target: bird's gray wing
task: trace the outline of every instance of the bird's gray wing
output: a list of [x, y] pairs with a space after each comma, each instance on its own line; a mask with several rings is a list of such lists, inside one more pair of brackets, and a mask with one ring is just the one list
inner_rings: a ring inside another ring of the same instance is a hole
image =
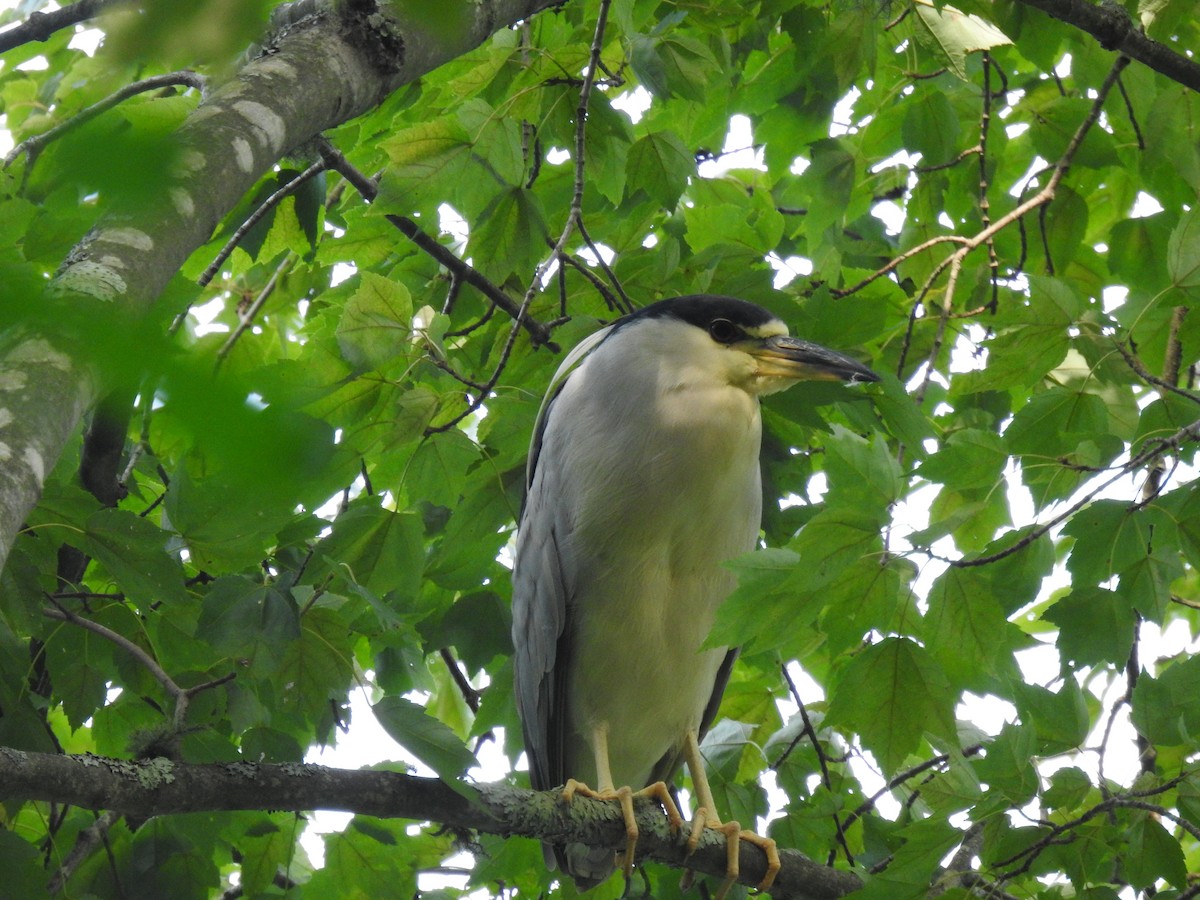
[[566, 687], [556, 675], [556, 666], [568, 650], [563, 646], [566, 622], [567, 590], [564, 582], [553, 507], [554, 498], [536, 480], [527, 497], [521, 521], [513, 577], [513, 625], [515, 694], [518, 711], [522, 723], [532, 786], [537, 790], [546, 790], [563, 783], [563, 705]]
[[555, 480], [563, 474], [557, 460], [546, 457], [547, 435], [554, 427], [555, 401], [577, 365], [611, 332], [611, 326], [586, 338], [568, 354], [554, 376], [539, 413], [527, 465], [526, 492], [518, 531], [513, 578], [513, 626], [515, 697], [522, 726], [533, 788], [543, 791], [563, 784], [566, 776], [563, 759], [566, 685], [562, 670], [569, 655], [568, 601], [571, 578], [564, 545], [571, 537], [566, 533], [562, 486]]

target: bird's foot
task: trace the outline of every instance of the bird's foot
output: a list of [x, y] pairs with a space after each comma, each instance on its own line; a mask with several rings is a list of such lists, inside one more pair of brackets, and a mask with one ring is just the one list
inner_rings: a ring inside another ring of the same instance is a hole
[[560, 794], [561, 801], [568, 804], [578, 795], [605, 801], [616, 800], [620, 805], [626, 832], [626, 842], [623, 856], [618, 863], [627, 878], [632, 871], [639, 832], [633, 808], [633, 800], [645, 797], [655, 800], [663, 807], [672, 833], [679, 833], [682, 828], [684, 821], [665, 783], [659, 781], [635, 792], [628, 786], [597, 790], [573, 779], [569, 779]]
[[[763, 851], [767, 861], [767, 871], [756, 889], [764, 891], [770, 888], [781, 866], [781, 862], [775, 841], [748, 830], [743, 830], [738, 822], [734, 821], [724, 823], [702, 806], [697, 811], [692, 821], [687, 844], [688, 855], [694, 852], [706, 827], [719, 831], [726, 836], [727, 865], [725, 878], [716, 894], [716, 900], [724, 900], [729, 889], [736, 881], [740, 872], [739, 853], [741, 840], [759, 847]], [[690, 870], [683, 884], [684, 889], [690, 885]]]

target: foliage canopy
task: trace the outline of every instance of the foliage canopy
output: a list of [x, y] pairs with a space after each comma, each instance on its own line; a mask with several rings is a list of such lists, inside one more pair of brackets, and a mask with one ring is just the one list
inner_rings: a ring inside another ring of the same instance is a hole
[[[1200, 605], [1200, 494], [1195, 491], [1200, 320], [1190, 309], [1200, 284], [1200, 94], [1025, 2], [867, 5], [803, 0], [582, 0], [501, 21], [475, 50], [456, 45], [489, 5], [302, 1], [268, 25], [273, 2], [101, 3], [98, 49], [85, 53], [68, 28], [3, 53], [0, 86], [5, 122], [18, 142], [69, 126], [10, 154], [1, 196], [0, 398], [26, 390], [25, 366], [67, 354], [106, 397], [82, 429], [72, 392], [46, 388], [39, 404], [71, 418], [33, 509], [9, 503], [0, 516], [21, 524], [0, 580], [0, 746], [19, 750], [214, 763], [293, 763], [346, 735], [351, 691], [363, 686], [389, 736], [450, 784], [463, 780], [486, 741], [514, 764], [521, 751], [511, 695], [507, 560], [532, 424], [559, 351], [634, 305], [701, 290], [765, 304], [807, 338], [860, 356], [886, 377], [880, 388], [800, 387], [766, 400], [764, 548], [733, 562], [740, 586], [719, 614], [720, 641], [745, 647], [706, 750], [723, 815], [749, 823], [775, 809], [768, 831], [782, 845], [863, 878], [863, 897], [1197, 897], [1200, 861], [1200, 660], [1193, 658]], [[1, 808], [0, 861], [19, 896], [60, 889], [69, 896], [409, 896], [461, 846], [435, 827], [361, 816], [325, 841], [324, 867], [314, 870], [297, 841], [305, 821], [293, 812], [231, 811], [99, 822], [82, 795], [75, 806], [10, 800]], [[380, 11], [411, 59], [449, 45], [440, 68], [396, 84], [381, 43], [356, 47], [387, 87], [320, 139], [289, 143], [307, 112], [280, 91], [242, 101], [240, 127], [208, 107], [243, 66], [295, 66], [294, 34], [328, 34], [329, 53], [304, 60], [314, 75], [344, 64], [348, 34]], [[540, 894], [552, 884], [535, 841], [478, 835], [470, 870], [438, 891]], [[84, 253], [91, 228], [169, 267], [152, 297], [97, 279], [107, 257]], [[1192, 2], [1126, 3], [1160, 51], [1200, 51]], [[203, 204], [264, 148], [275, 151], [241, 202], [210, 211]], [[8, 411], [0, 407], [0, 462], [31, 460]], [[655, 896], [675, 895], [677, 874], [650, 864], [646, 876]], [[188, 244], [187, 227], [206, 214], [221, 225]], [[142, 85], [95, 115], [79, 115], [134, 82]], [[1089, 3], [1043, 0], [1068, 21]], [[29, 337], [52, 341], [35, 361]]]

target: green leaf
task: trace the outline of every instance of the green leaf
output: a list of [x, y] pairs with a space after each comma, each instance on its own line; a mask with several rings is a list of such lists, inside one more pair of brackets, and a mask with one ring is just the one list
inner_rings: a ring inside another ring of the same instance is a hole
[[39, 859], [39, 854], [34, 846], [8, 829], [0, 830], [0, 865], [6, 873], [6, 890], [11, 891], [14, 896], [39, 896], [47, 891], [47, 875]]
[[993, 432], [970, 428], [952, 433], [937, 452], [922, 461], [918, 471], [921, 477], [960, 489], [971, 488], [991, 489], [1001, 482], [1003, 470], [1008, 458], [1008, 452], [1003, 438]]
[[436, 773], [441, 779], [467, 797], [473, 796], [473, 790], [459, 783], [467, 769], [476, 764], [474, 756], [450, 728], [427, 714], [424, 708], [402, 697], [389, 695], [372, 706], [372, 711], [388, 735]]
[[935, 817], [916, 821], [899, 830], [896, 835], [899, 845], [886, 868], [879, 874], [870, 878], [862, 890], [853, 892], [866, 900], [919, 900], [929, 895], [929, 885], [938, 870], [938, 862], [962, 840], [962, 833], [947, 822]]
[[[1064, 97], [1055, 93], [1047, 101], [1037, 103], [1036, 113], [1042, 126], [1032, 132], [1035, 145], [1039, 153], [1046, 159], [1059, 159], [1065, 151], [1080, 125], [1090, 113], [1091, 101], [1081, 97]], [[1072, 164], [1096, 169], [1118, 165], [1120, 161], [1111, 134], [1101, 129], [1091, 128], [1087, 132], [1072, 160]]]
[[543, 254], [547, 252], [546, 241], [548, 234], [538, 199], [534, 193], [521, 187], [516, 187], [500, 192], [481, 215], [482, 224], [473, 231], [468, 242], [468, 252], [472, 255], [476, 267], [493, 280], [502, 281], [515, 273], [527, 278]]
[[1182, 891], [1188, 886], [1188, 869], [1183, 850], [1178, 839], [1170, 834], [1159, 822], [1148, 816], [1134, 825], [1130, 832], [1128, 853], [1124, 858], [1124, 873], [1133, 887], [1142, 890], [1153, 886], [1160, 878]]
[[352, 365], [363, 368], [380, 368], [397, 357], [409, 355], [413, 323], [413, 307], [411, 295], [404, 284], [366, 271], [361, 277], [361, 285], [345, 304], [337, 329], [337, 340], [343, 355]]
[[955, 685], [981, 691], [986, 690], [988, 682], [982, 676], [997, 676], [1013, 668], [1012, 647], [1015, 639], [1008, 631], [1015, 630], [991, 595], [986, 577], [976, 568], [950, 568], [934, 582], [929, 593], [929, 608], [922, 625], [926, 645]]
[[1142, 672], [1133, 693], [1131, 718], [1136, 729], [1153, 744], [1163, 746], [1177, 746], [1193, 743], [1200, 734], [1200, 657], [1192, 657], [1168, 667], [1156, 678]]
[[411, 459], [405, 477], [405, 484], [411, 494], [431, 503], [449, 507], [455, 505], [460, 498], [469, 468], [481, 458], [478, 447], [462, 432], [453, 431], [433, 435], [421, 442]]
[[916, 751], [924, 734], [928, 733], [950, 745], [958, 745], [954, 709], [957, 698], [944, 673], [927, 651], [912, 641], [901, 638], [887, 638], [856, 655], [841, 673], [831, 692], [828, 720], [854, 728], [861, 736], [865, 747], [875, 754], [886, 772], [897, 771], [908, 755]]
[[[958, 118], [945, 94], [939, 91], [925, 90], [909, 105], [901, 128], [905, 143], [922, 155], [922, 165], [931, 166], [943, 165], [953, 160], [959, 150], [959, 133]], [[932, 12], [917, 6], [917, 12]]]
[[346, 700], [353, 668], [353, 635], [344, 619], [332, 608], [313, 607], [307, 610], [300, 621], [301, 631], [299, 639], [285, 645], [278, 668], [277, 683], [283, 688], [277, 700], [277, 711], [284, 715], [300, 717], [320, 740], [329, 742], [336, 724], [330, 712]]
[[1169, 593], [1169, 585], [1178, 572], [1179, 565], [1173, 551], [1177, 541], [1173, 520], [1157, 506], [1135, 509], [1120, 501], [1101, 500], [1093, 503], [1076, 515], [1063, 531], [1076, 540], [1066, 565], [1076, 586], [1098, 585], [1117, 575], [1121, 576], [1121, 589], [1142, 614], [1159, 621]]
[[172, 536], [144, 518], [120, 509], [102, 509], [91, 515], [86, 522], [85, 550], [103, 566], [116, 583], [117, 587], [135, 603], [146, 606], [162, 602], [180, 602], [186, 598], [183, 570], [177, 555], [168, 551]]
[[1165, 285], [1164, 259], [1158, 249], [1170, 243], [1172, 232], [1165, 216], [1159, 214], [1145, 217], [1119, 220], [1112, 228], [1108, 242], [1110, 246], [1109, 261], [1110, 269], [1128, 283], [1140, 285], [1146, 289], [1155, 290]]
[[661, 131], [648, 134], [636, 141], [629, 150], [627, 166], [627, 191], [631, 193], [640, 189], [666, 209], [673, 210], [690, 177], [695, 174], [695, 160], [674, 132]]
[[1170, 235], [1167, 246], [1167, 271], [1173, 285], [1187, 288], [1200, 286], [1200, 209], [1194, 208], [1183, 214]]
[[[1024, 456], [1053, 458], [1075, 452], [1084, 436], [1104, 432], [1107, 428], [1107, 413], [1104, 402], [1097, 395], [1056, 387], [1034, 395], [1026, 405], [1016, 413], [1004, 436], [1013, 452]], [[1031, 460], [1031, 464], [1037, 464], [1038, 460]]]
[[[377, 820], [366, 821], [357, 816], [344, 831], [324, 835], [326, 865], [316, 872], [306, 886], [306, 891], [327, 897], [380, 897], [392, 894], [409, 896], [417, 893], [417, 868], [426, 865], [434, 865], [437, 859], [422, 859], [429, 856], [428, 851], [418, 854], [419, 840], [405, 841], [402, 830], [406, 822]], [[406, 852], [398, 852], [397, 845], [402, 843]]]
[[771, 251], [778, 242], [783, 229], [782, 217], [772, 210], [770, 227], [761, 230], [761, 223], [755, 221], [754, 214], [744, 207], [729, 203], [713, 203], [686, 209], [684, 215], [687, 226], [687, 243], [696, 254], [710, 247], [724, 245], [731, 246], [760, 256]]
[[[704, 644], [705, 649], [739, 646], [749, 649], [765, 649], [781, 636], [781, 630], [790, 622], [804, 621], [804, 607], [798, 606], [794, 578], [801, 557], [791, 550], [764, 547], [729, 561], [725, 565], [737, 574], [738, 586], [718, 609], [715, 622]], [[820, 607], [813, 606], [808, 610], [810, 617], [815, 617]]]
[[844, 505], [865, 512], [875, 509], [884, 510], [898, 499], [901, 485], [900, 471], [895, 455], [885, 442], [877, 439], [869, 441], [840, 426], [834, 426], [832, 433], [825, 441], [826, 455], [826, 469], [829, 479], [829, 493], [827, 499], [829, 506]]
[[71, 728], [79, 728], [103, 706], [114, 667], [115, 644], [89, 630], [73, 624], [62, 623], [46, 643], [46, 663]]
[[696, 38], [670, 31], [665, 36], [657, 37], [636, 34], [631, 42], [630, 63], [639, 80], [655, 96], [664, 99], [675, 96], [701, 102], [705, 99], [707, 89], [711, 89], [713, 73], [720, 71], [720, 65], [707, 46]]
[[613, 205], [619, 205], [624, 197], [629, 152], [632, 142], [627, 118], [621, 112], [613, 109], [607, 97], [593, 93], [589, 109], [584, 151], [584, 166], [587, 178], [595, 185], [597, 190]]
[[216, 580], [208, 589], [196, 628], [196, 636], [228, 656], [253, 658], [263, 653], [277, 660], [283, 648], [300, 638], [300, 624], [297, 606], [291, 594], [271, 585], [262, 585], [241, 577], [227, 576]]
[[881, 549], [878, 519], [856, 510], [832, 508], [824, 510], [812, 518], [789, 547], [797, 553], [805, 566], [800, 574], [807, 589], [815, 589], [832, 581], [842, 571], [860, 559], [879, 556]]
[[1088, 587], [1072, 592], [1058, 601], [1044, 614], [1044, 618], [1060, 627], [1057, 646], [1064, 657], [1080, 666], [1093, 665], [1104, 662], [1121, 665], [1128, 659], [1133, 642], [1136, 615], [1128, 600], [1119, 593], [1094, 587]]
[[462, 176], [470, 162], [471, 140], [466, 130], [456, 118], [446, 117], [424, 122], [395, 132], [379, 144], [393, 162], [381, 184], [379, 200], [376, 205], [378, 210], [409, 214], [413, 208], [437, 197], [439, 190], [444, 190]]
[[[982, 568], [990, 583], [989, 593], [1000, 605], [1006, 616], [1033, 602], [1045, 577], [1050, 574], [1056, 562], [1053, 544], [1047, 535], [1043, 535], [1029, 542], [1027, 537], [1034, 529], [1033, 525], [1026, 528], [1009, 532], [996, 539], [980, 553], [979, 557], [999, 556], [993, 562]], [[1017, 550], [1012, 550], [1023, 541], [1028, 541]]]
[[998, 736], [987, 744], [986, 757], [973, 762], [981, 782], [988, 784], [988, 790], [980, 809], [975, 812], [981, 820], [990, 811], [1022, 806], [1035, 796], [1040, 782], [1033, 758], [1036, 746], [1036, 734], [1032, 725], [1004, 723]]
[[399, 513], [379, 507], [378, 497], [358, 499], [333, 522], [332, 533], [314, 548], [308, 576], [316, 582], [328, 574], [344, 577], [352, 583], [365, 587], [378, 596], [394, 592], [401, 598], [410, 598], [416, 595], [420, 585], [424, 564], [424, 556], [421, 523], [414, 513]]
[[1042, 801], [1048, 808], [1068, 811], [1080, 808], [1093, 786], [1090, 777], [1078, 767], [1072, 766], [1054, 772], [1050, 779], [1050, 787], [1045, 790], [1042, 796]]
[[918, 38], [937, 49], [943, 60], [960, 79], [967, 80], [966, 56], [973, 52], [987, 50], [1012, 43], [1010, 39], [994, 25], [975, 15], [963, 13], [949, 5], [938, 7], [923, 0], [914, 6], [921, 28], [917, 29]]
[[1023, 723], [1033, 725], [1046, 752], [1053, 753], [1063, 752], [1080, 746], [1086, 738], [1090, 725], [1090, 719], [1083, 693], [1073, 678], [1067, 677], [1057, 694], [1036, 684], [1013, 684], [1014, 698]]
[[522, 149], [522, 137], [521, 124], [513, 118], [499, 114], [490, 104], [480, 98], [474, 98], [457, 110], [457, 116], [469, 133], [475, 136], [473, 144], [475, 158], [490, 167], [499, 181], [512, 186], [518, 186], [523, 182], [525, 174], [525, 158]]
[[831, 139], [817, 142], [812, 146], [811, 163], [801, 176], [801, 183], [807, 187], [810, 201], [804, 221], [804, 228], [810, 242], [818, 246], [825, 229], [844, 221], [854, 186], [857, 180], [857, 167], [855, 158], [843, 141]]
[[1088, 204], [1083, 197], [1064, 185], [1057, 190], [1054, 200], [1046, 209], [1045, 221], [1045, 238], [1049, 255], [1048, 261], [1055, 271], [1065, 271], [1076, 256], [1087, 233], [1089, 216]]

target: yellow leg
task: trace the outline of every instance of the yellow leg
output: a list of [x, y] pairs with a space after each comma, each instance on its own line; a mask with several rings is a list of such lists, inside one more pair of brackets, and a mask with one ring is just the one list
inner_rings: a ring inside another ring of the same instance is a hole
[[563, 802], [570, 803], [576, 794], [602, 800], [615, 800], [619, 802], [626, 830], [626, 844], [623, 858], [619, 864], [628, 878], [632, 870], [639, 831], [634, 814], [633, 803], [634, 799], [646, 797], [656, 800], [663, 808], [672, 832], [678, 832], [682, 829], [683, 819], [665, 784], [661, 780], [635, 792], [628, 786], [614, 788], [608, 755], [607, 742], [607, 725], [599, 725], [593, 729], [592, 741], [598, 784], [595, 790], [574, 779], [569, 779], [560, 795]]
[[695, 851], [705, 827], [715, 828], [725, 834], [727, 843], [727, 869], [726, 876], [716, 896], [716, 900], [722, 900], [740, 873], [739, 856], [739, 844], [744, 840], [762, 849], [767, 861], [767, 872], [758, 886], [758, 890], [767, 890], [773, 882], [781, 864], [775, 842], [752, 831], [743, 830], [737, 822], [722, 823], [716, 813], [716, 809], [700, 751], [696, 732], [692, 731], [687, 736], [684, 749], [685, 757], [696, 795], [697, 808], [694, 816], [688, 841], [688, 854]]

